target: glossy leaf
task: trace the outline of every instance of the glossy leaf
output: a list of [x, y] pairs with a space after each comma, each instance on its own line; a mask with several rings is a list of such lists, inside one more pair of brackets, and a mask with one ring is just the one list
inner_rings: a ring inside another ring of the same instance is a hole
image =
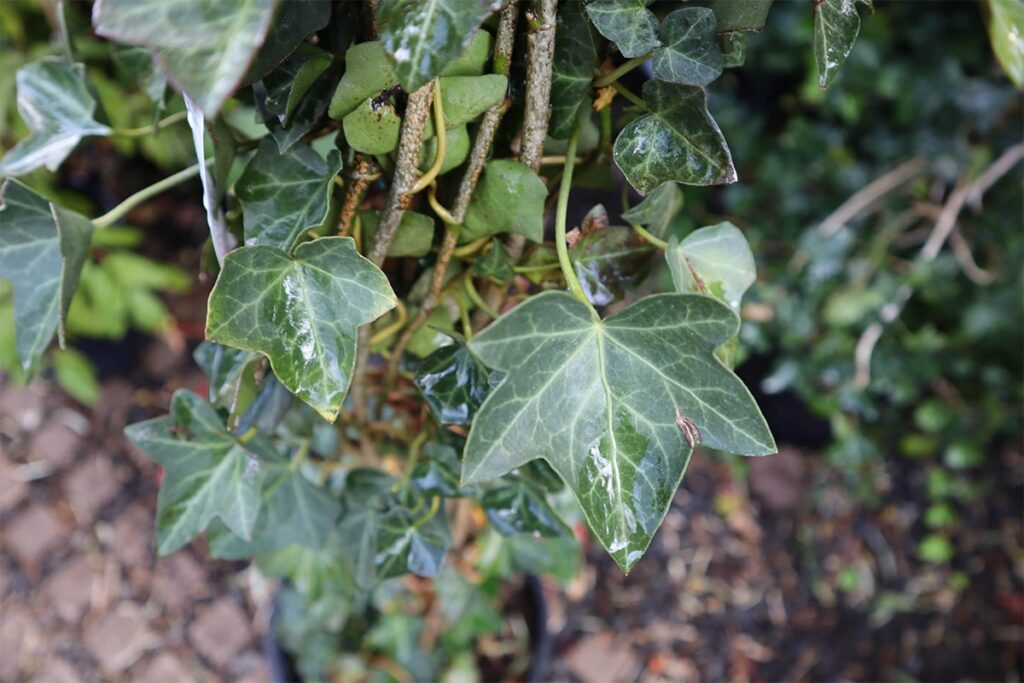
[[[430, 252], [433, 241], [435, 225], [434, 219], [427, 215], [412, 211], [405, 211], [402, 215], [398, 228], [387, 250], [387, 257], [419, 257], [424, 256]], [[371, 244], [377, 230], [379, 219], [379, 211], [360, 211], [360, 218], [365, 244]]]
[[277, 0], [248, 0], [244, 2], [223, 2], [219, 0], [101, 0], [94, 6], [93, 21], [97, 34], [112, 40], [151, 48], [165, 74], [197, 104], [207, 118], [214, 119], [224, 103], [238, 87], [266, 36], [275, 13]]
[[294, 51], [302, 46], [304, 40], [311, 34], [325, 27], [331, 18], [331, 0], [284, 0], [280, 4], [271, 24], [270, 28], [249, 69], [245, 81], [259, 80], [280, 64]]
[[354, 45], [345, 53], [345, 71], [337, 86], [329, 106], [329, 117], [339, 120], [354, 110], [368, 98], [376, 96], [380, 92], [397, 84], [398, 79], [392, 68], [384, 47], [380, 41], [371, 41]]
[[670, 82], [686, 85], [705, 86], [721, 75], [724, 63], [721, 51], [717, 43], [715, 16], [711, 10], [703, 7], [689, 7], [671, 12], [662, 22], [659, 32], [664, 47], [655, 53], [652, 64], [655, 77]]
[[207, 320], [208, 340], [267, 355], [277, 378], [296, 396], [310, 405], [328, 421], [336, 419], [349, 384], [355, 359], [357, 329], [393, 308], [396, 300], [384, 273], [356, 252], [352, 238], [326, 237], [299, 245], [292, 256], [276, 248], [267, 246], [245, 247], [229, 254], [211, 295]]
[[677, 413], [685, 416], [699, 429], [704, 445], [753, 456], [775, 452], [775, 443], [746, 386], [714, 358], [714, 349], [738, 330], [738, 318], [727, 306], [709, 297], [671, 294], [647, 297], [603, 321], [596, 318], [588, 307], [564, 292], [545, 292], [522, 303], [471, 340], [470, 347], [489, 367], [507, 373], [503, 383], [489, 395], [476, 417], [465, 448], [463, 482], [469, 484], [496, 478], [535, 458], [545, 458], [573, 490], [596, 537], [626, 572], [639, 560], [664, 517], [688, 461], [691, 447], [677, 423]]
[[244, 444], [226, 430], [213, 408], [196, 394], [179, 389], [171, 400], [170, 415], [129, 426], [124, 431], [130, 440], [164, 468], [164, 479], [159, 493], [157, 515], [157, 548], [161, 555], [169, 554], [180, 548], [206, 529], [212, 520], [218, 518], [235, 534], [244, 539], [250, 539], [259, 512], [261, 487], [266, 474], [266, 463], [277, 456], [260, 437]]
[[587, 18], [582, 2], [578, 0], [568, 0], [558, 4], [555, 44], [550, 96], [551, 108], [548, 135], [556, 139], [565, 139], [570, 136], [583, 109], [590, 106], [590, 92], [594, 71], [598, 65], [598, 35]]
[[725, 222], [695, 230], [681, 241], [672, 238], [664, 256], [669, 265], [676, 291], [682, 293], [706, 293], [722, 300], [737, 312], [743, 295], [756, 279], [756, 268], [752, 251], [743, 233], [731, 223]]
[[641, 225], [653, 234], [659, 237], [663, 236], [669, 224], [682, 208], [684, 203], [684, 195], [676, 182], [666, 182], [661, 185], [640, 202], [622, 213], [622, 218], [632, 223]]
[[609, 226], [590, 232], [584, 232], [570, 250], [570, 257], [577, 275], [589, 300], [596, 306], [605, 306], [622, 297], [625, 289], [644, 279], [649, 272], [654, 249], [640, 238], [633, 230], [620, 226]]
[[282, 125], [289, 124], [303, 98], [317, 80], [331, 65], [333, 60], [330, 54], [320, 48], [304, 43], [278, 67], [265, 76], [263, 81], [267, 94], [264, 104], [266, 111], [275, 116]]
[[653, 0], [594, 0], [586, 5], [586, 13], [596, 29], [606, 38], [615, 43], [623, 57], [630, 58], [638, 57], [661, 46], [658, 34], [658, 19], [647, 7]]
[[393, 96], [386, 92], [382, 96], [366, 99], [342, 119], [345, 139], [353, 149], [370, 155], [387, 154], [397, 148], [401, 129], [401, 118], [396, 111]]
[[773, 0], [712, 0], [710, 7], [715, 15], [719, 32], [740, 31], [759, 31], [763, 28]]
[[474, 270], [479, 277], [489, 279], [500, 284], [506, 283], [514, 277], [515, 273], [509, 253], [499, 239], [493, 237], [490, 247], [484, 255], [478, 259], [474, 265]]
[[94, 118], [97, 103], [86, 84], [84, 66], [50, 59], [23, 66], [16, 74], [18, 111], [32, 134], [14, 146], [0, 160], [0, 174], [19, 176], [44, 166], [52, 171], [58, 167], [85, 136], [103, 136], [111, 134], [110, 128], [97, 122]]
[[377, 11], [377, 23], [379, 36], [400, 83], [407, 92], [412, 92], [440, 73], [463, 52], [473, 39], [480, 24], [494, 10], [492, 3], [458, 0], [380, 0]]
[[543, 240], [544, 205], [548, 192], [544, 182], [526, 165], [516, 161], [506, 160], [492, 160], [486, 163], [481, 179], [468, 207], [459, 241], [468, 242], [487, 235], [512, 232], [520, 234], [537, 243]]
[[459, 491], [461, 463], [457, 452], [453, 447], [435, 442], [427, 442], [421, 449], [420, 460], [416, 465], [410, 478], [410, 483], [424, 495], [456, 496]]
[[506, 536], [526, 534], [536, 537], [546, 537], [553, 538], [571, 536], [572, 531], [552, 508], [542, 491], [522, 479], [510, 477], [503, 480], [500, 485], [485, 492], [481, 499], [481, 504], [491, 523], [498, 532]]
[[[814, 0], [814, 54], [818, 66], [820, 87], [825, 88], [832, 82], [852, 49], [859, 32], [860, 20], [856, 6], [856, 0]], [[858, 0], [869, 5], [871, 0]]]
[[490, 389], [488, 382], [490, 372], [469, 350], [464, 344], [457, 342], [438, 349], [425, 358], [417, 370], [415, 383], [422, 393], [434, 416], [442, 424], [469, 425]]
[[340, 154], [333, 149], [326, 161], [311, 148], [300, 144], [281, 154], [273, 141], [265, 137], [236, 184], [236, 192], [243, 208], [243, 221], [246, 246], [266, 245], [289, 250], [299, 235], [310, 229], [317, 230], [328, 220], [333, 180], [341, 168]]
[[59, 333], [60, 343], [64, 344], [64, 322], [88, 252], [93, 226], [85, 217], [51, 203], [17, 181], [8, 178], [0, 188], [0, 277], [13, 285], [15, 346], [24, 374], [30, 374], [49, 345], [55, 333]]
[[732, 183], [738, 180], [730, 152], [718, 125], [707, 110], [704, 89], [652, 80], [644, 83], [643, 96], [653, 112], [633, 121], [622, 130], [614, 144], [615, 161], [633, 187], [642, 194], [650, 193], [663, 183], [671, 180], [690, 185], [711, 185]]
[[258, 359], [258, 354], [204, 341], [197, 346], [193, 354], [196, 363], [206, 375], [209, 387], [208, 391], [209, 401], [215, 405], [230, 406], [238, 390], [238, 385], [244, 369], [250, 363]]
[[988, 0], [988, 32], [992, 48], [1005, 73], [1018, 88], [1024, 88], [1024, 8], [1020, 0]]

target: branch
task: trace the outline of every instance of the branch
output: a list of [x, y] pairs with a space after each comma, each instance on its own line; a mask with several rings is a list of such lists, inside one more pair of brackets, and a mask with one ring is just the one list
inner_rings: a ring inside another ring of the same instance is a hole
[[874, 202], [890, 192], [921, 174], [926, 166], [924, 157], [914, 157], [887, 172], [862, 188], [850, 197], [842, 204], [819, 225], [818, 229], [823, 235], [831, 236], [846, 224], [871, 206]]
[[347, 235], [364, 194], [370, 182], [379, 176], [380, 171], [375, 161], [368, 156], [358, 152], [354, 158], [354, 165], [349, 174], [342, 206], [339, 216], [338, 234], [342, 236]]

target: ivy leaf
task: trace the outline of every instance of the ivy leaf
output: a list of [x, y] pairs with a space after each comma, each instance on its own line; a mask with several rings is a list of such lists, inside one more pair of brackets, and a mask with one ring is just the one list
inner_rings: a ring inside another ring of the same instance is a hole
[[263, 103], [265, 110], [274, 116], [284, 127], [289, 124], [303, 98], [317, 80], [331, 65], [333, 61], [331, 55], [324, 50], [308, 44], [303, 44], [278, 67], [265, 76], [263, 80], [267, 96]]
[[491, 160], [485, 164], [482, 177], [468, 207], [460, 235], [460, 242], [469, 242], [487, 235], [511, 232], [521, 234], [535, 242], [543, 241], [543, 223], [544, 205], [548, 192], [546, 185], [530, 168], [521, 162], [508, 160]]
[[487, 278], [499, 284], [503, 284], [511, 280], [515, 275], [514, 267], [510, 255], [499, 239], [492, 238], [490, 247], [486, 253], [475, 262], [474, 269], [477, 275], [482, 278]]
[[721, 51], [717, 43], [715, 14], [709, 9], [702, 7], [690, 7], [675, 11], [666, 16], [660, 27], [660, 34], [664, 47], [655, 53], [652, 64], [655, 77], [670, 82], [686, 85], [705, 86], [721, 75], [724, 63]]
[[266, 36], [275, 13], [277, 0], [252, 0], [242, 3], [213, 0], [99, 0], [93, 10], [93, 23], [98, 34], [111, 40], [151, 48], [165, 74], [197, 104], [207, 118], [214, 119], [224, 103], [238, 87]]
[[164, 111], [166, 104], [166, 97], [167, 79], [157, 67], [150, 52], [144, 48], [130, 47], [118, 47], [110, 54], [116, 67], [125, 73], [127, 77], [139, 83], [143, 90], [154, 104], [157, 116]]
[[0, 174], [20, 176], [42, 166], [52, 171], [57, 169], [84, 136], [105, 136], [110, 134], [110, 128], [95, 121], [94, 116], [97, 104], [86, 84], [84, 66], [50, 59], [26, 65], [17, 71], [16, 78], [18, 111], [32, 134], [11, 148], [0, 162]]
[[459, 0], [380, 0], [377, 12], [378, 33], [400, 83], [407, 92], [412, 92], [440, 73], [463, 52], [473, 39], [481, 23], [493, 10], [493, 3]]
[[615, 43], [623, 57], [635, 58], [659, 47], [661, 43], [658, 37], [658, 19], [647, 7], [654, 0], [595, 0], [586, 5], [586, 12], [594, 26], [601, 35]]
[[[439, 175], [442, 175], [461, 165], [468, 156], [472, 143], [467, 124], [462, 125], [447, 131], [446, 148]], [[422, 172], [426, 172], [432, 165], [436, 156], [437, 140], [435, 136], [422, 143], [418, 166]]]
[[332, 97], [328, 111], [330, 118], [341, 119], [350, 113], [367, 99], [397, 84], [398, 79], [392, 68], [383, 45], [378, 41], [370, 41], [351, 46], [345, 55], [345, 70]]
[[747, 34], [742, 32], [730, 32], [719, 35], [719, 46], [723, 55], [723, 64], [725, 68], [734, 68], [742, 66], [745, 62], [748, 40]]
[[519, 534], [526, 534], [536, 537], [555, 538], [572, 536], [572, 531], [552, 508], [543, 492], [525, 480], [515, 477], [506, 477], [498, 487], [486, 491], [481, 498], [481, 505], [495, 529], [504, 536], [513, 536]]
[[478, 361], [463, 343], [457, 342], [437, 349], [425, 358], [417, 370], [415, 383], [423, 395], [436, 419], [442, 424], [469, 425], [490, 389], [488, 382], [490, 373], [484, 365]]
[[331, 0], [287, 0], [281, 3], [265, 38], [248, 70], [245, 81], [254, 81], [263, 77], [280, 64], [297, 48], [301, 49], [307, 36], [325, 27], [331, 19]]
[[234, 535], [225, 525], [214, 523], [209, 532], [211, 556], [223, 559], [240, 559], [263, 554], [291, 545], [297, 545], [314, 550], [319, 549], [333, 530], [341, 511], [339, 502], [321, 487], [314, 485], [297, 469], [293, 469], [286, 460], [278, 456], [267, 463], [262, 505], [253, 530], [251, 542]]
[[440, 76], [479, 76], [484, 74], [491, 58], [493, 39], [489, 31], [478, 29], [470, 40], [469, 44], [460, 55], [443, 69]]
[[775, 452], [775, 443], [746, 386], [714, 357], [714, 349], [738, 330], [738, 318], [726, 305], [705, 296], [666, 294], [647, 297], [602, 321], [586, 305], [564, 292], [547, 292], [525, 301], [471, 340], [470, 347], [489, 367], [507, 373], [503, 383], [488, 396], [476, 417], [465, 448], [463, 484], [495, 479], [537, 457], [546, 460], [572, 489], [595, 535], [623, 570], [628, 572], [643, 554], [667, 510], [689, 458], [691, 447], [676, 421], [681, 414], [697, 428], [706, 446], [756, 456]]
[[354, 150], [371, 155], [380, 155], [389, 153], [397, 148], [401, 129], [401, 118], [397, 113], [392, 95], [387, 91], [380, 96], [366, 99], [354, 110], [345, 116], [342, 121], [344, 135], [347, 142]]
[[633, 230], [620, 226], [608, 226], [589, 233], [585, 231], [570, 251], [570, 258], [587, 298], [596, 306], [605, 306], [622, 297], [625, 289], [644, 279], [649, 272], [654, 249], [640, 238]]
[[556, 22], [556, 31], [550, 94], [551, 114], [549, 122], [548, 135], [555, 139], [566, 139], [571, 135], [582, 110], [590, 104], [590, 87], [594, 71], [598, 65], [598, 35], [587, 18], [582, 2], [578, 0], [569, 0], [559, 4]]
[[[445, 125], [446, 130], [455, 128], [473, 120], [504, 99], [508, 84], [507, 78], [502, 75], [488, 74], [480, 76], [446, 76], [440, 78]], [[427, 139], [435, 135], [433, 118], [429, 118], [423, 137]]]
[[644, 226], [650, 232], [659, 237], [663, 236], [669, 224], [682, 208], [684, 203], [684, 196], [677, 183], [671, 181], [662, 184], [635, 206], [622, 213], [622, 218], [630, 222]]
[[409, 482], [424, 495], [454, 496], [458, 494], [461, 464], [458, 454], [453, 447], [435, 442], [428, 442], [421, 448], [421, 461], [416, 464]]
[[773, 0], [712, 0], [710, 7], [716, 16], [718, 32], [747, 31], [760, 31], [764, 25]]
[[246, 246], [268, 245], [287, 251], [295, 242], [298, 236], [310, 229], [317, 230], [329, 219], [333, 180], [340, 170], [342, 165], [340, 153], [332, 149], [326, 161], [308, 145], [298, 145], [283, 153], [279, 152], [274, 141], [264, 136], [257, 152], [248, 163], [236, 185], [236, 192], [243, 208], [244, 237]]
[[266, 474], [265, 463], [276, 457], [269, 445], [259, 437], [245, 444], [225, 429], [215, 410], [199, 396], [187, 390], [179, 390], [172, 396], [170, 415], [129, 426], [125, 430], [126, 437], [164, 468], [164, 479], [159, 493], [157, 515], [157, 549], [162, 556], [172, 553], [203, 532], [214, 518], [219, 518], [235, 534], [244, 539], [250, 539], [259, 512], [261, 487]]
[[[389, 257], [419, 257], [424, 256], [430, 252], [433, 242], [435, 223], [434, 219], [424, 214], [408, 210], [402, 214], [398, 228], [385, 254]], [[372, 244], [378, 227], [380, 215], [379, 211], [368, 210], [360, 212], [360, 219], [365, 243]]]
[[277, 248], [266, 246], [244, 247], [230, 253], [210, 296], [207, 323], [207, 339], [233, 347], [258, 352], [268, 357], [276, 377], [294, 394], [314, 408], [326, 421], [335, 421], [351, 379], [355, 357], [357, 328], [374, 320], [395, 306], [396, 299], [384, 274], [356, 251], [352, 238], [326, 237], [299, 245], [292, 256]]
[[[824, 89], [832, 82], [852, 49], [859, 32], [860, 20], [855, 4], [855, 0], [814, 0], [814, 53], [819, 73], [819, 86]], [[864, 2], [870, 6], [870, 0], [858, 0]]]
[[1018, 88], [1024, 88], [1024, 40], [1024, 8], [1021, 7], [1020, 0], [988, 0], [988, 31], [991, 45], [996, 56], [1005, 73]]
[[258, 354], [204, 341], [197, 346], [193, 354], [194, 360], [207, 377], [209, 387], [208, 391], [209, 401], [213, 404], [228, 407], [234, 402], [244, 370], [251, 363], [259, 359]]
[[643, 85], [643, 96], [653, 112], [633, 121], [622, 130], [614, 144], [614, 159], [632, 186], [644, 196], [671, 179], [684, 184], [701, 186], [734, 183], [737, 176], [727, 144], [717, 124], [707, 110], [705, 90], [696, 87], [679, 85], [650, 79]]
[[0, 276], [13, 285], [15, 346], [24, 374], [31, 374], [57, 331], [62, 347], [64, 343], [64, 321], [88, 254], [93, 226], [85, 217], [51, 203], [17, 181], [8, 178], [0, 188]]
[[665, 253], [676, 291], [682, 293], [705, 293], [716, 297], [728, 304], [733, 310], [738, 312], [742, 296], [756, 279], [756, 268], [752, 251], [742, 231], [728, 221], [696, 230], [681, 241], [672, 238]]

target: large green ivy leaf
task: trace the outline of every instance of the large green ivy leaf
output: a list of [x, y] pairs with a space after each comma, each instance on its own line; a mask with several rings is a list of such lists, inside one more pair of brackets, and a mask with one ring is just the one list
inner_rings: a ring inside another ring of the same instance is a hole
[[442, 424], [469, 425], [490, 389], [488, 382], [490, 372], [473, 355], [463, 343], [456, 342], [438, 349], [425, 358], [417, 370], [414, 382], [423, 395], [436, 419]]
[[615, 161], [633, 187], [645, 196], [663, 183], [672, 180], [685, 184], [701, 186], [732, 183], [738, 179], [727, 144], [717, 124], [707, 110], [705, 90], [651, 79], [643, 85], [643, 96], [653, 112], [633, 121], [622, 130], [615, 142], [613, 150]]
[[350, 382], [355, 359], [357, 328], [378, 318], [393, 307], [397, 301], [384, 274], [356, 251], [352, 238], [326, 237], [298, 245], [292, 257], [280, 249], [266, 246], [246, 247], [230, 252], [210, 297], [207, 324], [208, 340], [267, 355], [277, 378], [296, 396], [310, 405], [328, 421], [335, 421]]
[[723, 57], [717, 42], [715, 16], [711, 10], [703, 7], [691, 7], [674, 11], [663, 20], [659, 32], [664, 46], [654, 55], [652, 64], [655, 77], [667, 81], [686, 85], [705, 86], [721, 75], [724, 65]]
[[468, 242], [487, 235], [511, 232], [521, 234], [536, 242], [543, 242], [543, 223], [544, 205], [548, 192], [546, 185], [533, 170], [521, 162], [509, 160], [493, 160], [486, 163], [482, 177], [468, 207], [460, 235], [460, 242]]
[[267, 553], [291, 545], [297, 545], [314, 550], [319, 549], [332, 531], [341, 511], [340, 503], [323, 488], [313, 484], [296, 468], [291, 467], [285, 459], [277, 457], [267, 463], [262, 505], [253, 529], [251, 541], [247, 541], [235, 535], [224, 525], [214, 522], [209, 531], [211, 556], [226, 559], [239, 559]]
[[19, 113], [32, 133], [9, 150], [0, 161], [0, 173], [13, 176], [22, 175], [42, 166], [55, 171], [83, 137], [92, 135], [103, 136], [110, 134], [110, 128], [95, 121], [94, 116], [97, 104], [86, 84], [84, 66], [48, 59], [22, 67], [16, 74], [17, 100]]
[[622, 218], [630, 222], [644, 226], [650, 232], [659, 237], [665, 234], [668, 226], [684, 205], [684, 195], [676, 182], [666, 182], [661, 185], [639, 203], [622, 213]]
[[[408, 210], [403, 213], [396, 231], [386, 253], [387, 257], [419, 257], [424, 256], [430, 252], [433, 242], [435, 227], [435, 222], [433, 218], [421, 213]], [[379, 224], [380, 212], [372, 210], [360, 211], [361, 230], [364, 237], [364, 243], [372, 244]]]
[[587, 298], [596, 306], [605, 306], [622, 297], [625, 289], [634, 285], [645, 278], [649, 272], [651, 259], [655, 249], [643, 240], [631, 229], [621, 226], [608, 226], [596, 230], [584, 232], [570, 250], [570, 258]]
[[379, 40], [357, 44], [349, 48], [345, 55], [345, 70], [331, 100], [328, 113], [331, 118], [340, 119], [346, 116], [367, 99], [396, 84], [398, 79], [392, 68], [384, 47]]
[[756, 268], [752, 251], [742, 232], [730, 222], [723, 222], [716, 225], [704, 227], [694, 231], [681, 241], [672, 238], [665, 253], [676, 291], [683, 293], [705, 293], [722, 300], [738, 312], [742, 296], [756, 279]]
[[407, 92], [412, 92], [441, 72], [464, 51], [473, 39], [480, 24], [494, 9], [493, 3], [459, 0], [381, 0], [378, 5], [377, 18], [379, 36], [400, 83]]
[[859, 32], [860, 20], [856, 6], [856, 1], [871, 5], [870, 0], [815, 0], [814, 5], [814, 53], [818, 68], [820, 87], [825, 88], [832, 82], [852, 49]]
[[212, 120], [243, 79], [259, 48], [263, 43], [274, 16], [278, 0], [240, 0], [236, 2], [224, 2], [220, 0], [98, 0], [93, 11], [93, 23], [98, 34], [115, 41], [148, 47], [152, 50], [166, 75], [197, 104], [207, 118]]
[[170, 554], [204, 531], [214, 518], [219, 518], [235, 534], [244, 539], [250, 539], [259, 512], [261, 487], [266, 474], [265, 464], [277, 456], [266, 441], [260, 438], [244, 443], [226, 430], [214, 409], [198, 395], [186, 390], [178, 390], [171, 400], [170, 415], [129, 426], [124, 431], [130, 440], [164, 468], [164, 478], [158, 498], [157, 521], [157, 550], [162, 555]]
[[535, 458], [545, 459], [573, 490], [596, 537], [626, 572], [640, 559], [667, 510], [689, 458], [691, 446], [679, 425], [683, 417], [699, 431], [702, 442], [711, 447], [753, 456], [775, 452], [775, 441], [745, 385], [713, 356], [716, 347], [737, 332], [738, 318], [727, 306], [709, 297], [671, 294], [649, 296], [602, 321], [585, 305], [565, 292], [546, 292], [522, 303], [471, 340], [470, 347], [488, 366], [508, 374], [479, 410], [465, 448], [463, 482], [467, 484], [497, 478]]
[[710, 7], [716, 16], [719, 32], [746, 31], [760, 31], [764, 25], [773, 0], [712, 0]]
[[1019, 0], [988, 0], [988, 32], [993, 50], [1005, 73], [1018, 88], [1024, 88], [1024, 4]]
[[325, 27], [331, 18], [331, 0], [286, 0], [280, 4], [266, 37], [248, 70], [245, 81], [254, 81], [264, 76], [286, 59], [296, 48], [300, 48], [307, 36]]
[[578, 0], [570, 0], [560, 3], [558, 10], [550, 96], [551, 114], [549, 122], [548, 135], [556, 139], [566, 139], [571, 135], [582, 110], [590, 105], [590, 89], [594, 71], [598, 64], [598, 35], [587, 18], [582, 2]]
[[10, 281], [13, 287], [15, 346], [23, 371], [27, 374], [31, 373], [57, 331], [63, 346], [64, 338], [64, 321], [87, 256], [93, 228], [92, 223], [83, 216], [53, 204], [15, 180], [7, 179], [0, 188], [0, 278]]
[[606, 38], [615, 43], [623, 57], [632, 58], [640, 56], [659, 47], [661, 43], [658, 37], [658, 19], [647, 7], [654, 0], [594, 0], [586, 5], [587, 14], [596, 29]]
[[330, 204], [333, 180], [342, 166], [340, 152], [332, 149], [326, 161], [308, 145], [296, 145], [283, 154], [279, 152], [276, 144], [269, 138], [265, 137], [236, 184], [236, 193], [242, 205], [245, 242], [247, 246], [267, 245], [288, 251], [294, 243], [297, 237], [307, 230], [321, 228], [330, 215]]

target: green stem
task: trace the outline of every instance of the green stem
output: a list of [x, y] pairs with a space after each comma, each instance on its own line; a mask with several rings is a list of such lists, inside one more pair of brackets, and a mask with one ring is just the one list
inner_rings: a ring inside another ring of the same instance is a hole
[[112, 131], [112, 135], [123, 137], [139, 137], [156, 132], [163, 128], [185, 120], [187, 117], [187, 112], [179, 112], [170, 115], [162, 119], [151, 125], [137, 128], [120, 129], [116, 128]]
[[[197, 163], [135, 193], [124, 200], [108, 212], [93, 220], [95, 228], [105, 228], [114, 224], [139, 205], [158, 194], [198, 175], [201, 166]], [[205, 163], [210, 164], [214, 163], [214, 158], [212, 157]]]
[[633, 104], [645, 110], [649, 111], [649, 108], [644, 100], [622, 84], [616, 82], [611, 85], [617, 92], [628, 100]]
[[629, 225], [646, 241], [650, 244], [664, 251], [668, 246], [667, 242], [657, 237], [638, 224], [630, 222]]
[[612, 84], [624, 75], [638, 67], [653, 57], [656, 51], [652, 50], [646, 54], [636, 57], [625, 62], [611, 72], [594, 80], [593, 87], [604, 87]]
[[569, 140], [566, 152], [566, 161], [560, 186], [556, 210], [555, 227], [555, 242], [559, 263], [568, 288], [571, 294], [584, 303], [597, 315], [595, 310], [588, 300], [580, 282], [575, 273], [569, 258], [566, 237], [566, 226], [569, 195], [571, 188], [578, 141], [581, 127], [578, 122]]
[[472, 302], [494, 320], [500, 317], [499, 313], [485, 302], [477, 290], [472, 280], [473, 276], [472, 271], [464, 278], [463, 282], [466, 292]]

